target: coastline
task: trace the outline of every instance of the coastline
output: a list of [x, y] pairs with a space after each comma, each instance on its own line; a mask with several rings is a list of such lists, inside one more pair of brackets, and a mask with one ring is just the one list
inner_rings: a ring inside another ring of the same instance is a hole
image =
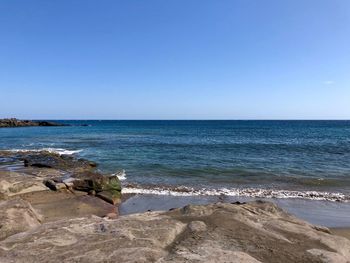
[[300, 199], [253, 198], [239, 197], [230, 197], [196, 196], [182, 196], [160, 195], [134, 194], [136, 195], [131, 195], [120, 204], [119, 210], [121, 215], [125, 215], [150, 211], [166, 211], [170, 209], [177, 208], [190, 204], [203, 205], [221, 202], [223, 203], [248, 202], [260, 200], [274, 203], [289, 213], [297, 217], [317, 225], [322, 225], [331, 228], [350, 228], [350, 203], [344, 203], [325, 201], [320, 201]]
[[[7, 262], [92, 262], [185, 262], [231, 262], [233, 258], [239, 262], [346, 262], [350, 260], [350, 246], [348, 220], [342, 213], [336, 218], [325, 217], [335, 211], [340, 212], [349, 203], [322, 201], [286, 199], [272, 199], [258, 200], [254, 198], [226, 196], [181, 196], [163, 195], [117, 194], [118, 202], [107, 198], [120, 191], [120, 186], [116, 187], [117, 175], [101, 175], [96, 168], [97, 164], [90, 161], [52, 152], [5, 152], [0, 155], [5, 164], [0, 171], [0, 219], [2, 223], [0, 230], [0, 262]], [[313, 222], [307, 222], [300, 211], [309, 215]], [[120, 171], [119, 175], [122, 179], [126, 175]], [[46, 256], [46, 251], [50, 251], [50, 258]], [[327, 229], [327, 221], [329, 226], [338, 228]]]

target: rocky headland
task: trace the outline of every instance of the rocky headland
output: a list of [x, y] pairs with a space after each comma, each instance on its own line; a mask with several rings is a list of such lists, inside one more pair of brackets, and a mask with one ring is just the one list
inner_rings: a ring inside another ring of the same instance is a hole
[[164, 212], [151, 212], [122, 216], [118, 216], [118, 205], [122, 200], [120, 183], [116, 175], [104, 175], [99, 172], [95, 163], [86, 160], [48, 152], [18, 152], [0, 151], [0, 263], [19, 262], [199, 262], [350, 262], [350, 240], [333, 234], [328, 228], [312, 225], [287, 213], [272, 203], [259, 201], [247, 203], [218, 203], [207, 205], [190, 205]]
[[41, 126], [68, 126], [65, 124], [55, 122], [43, 121], [21, 120], [14, 118], [7, 118], [3, 119], [0, 119], [0, 128], [11, 127], [22, 127]]

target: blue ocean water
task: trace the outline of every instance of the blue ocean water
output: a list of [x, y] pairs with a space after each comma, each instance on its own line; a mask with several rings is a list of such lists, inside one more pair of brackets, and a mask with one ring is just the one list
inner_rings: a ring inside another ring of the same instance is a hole
[[[50, 148], [77, 151], [76, 155], [98, 162], [100, 170], [106, 173], [113, 173], [122, 169], [126, 172], [125, 184], [129, 184], [166, 189], [176, 187], [179, 192], [189, 190], [180, 186], [198, 189], [225, 189], [229, 191], [233, 189], [257, 189], [299, 191], [318, 191], [350, 195], [350, 121], [87, 121], [78, 120], [74, 121], [60, 121], [73, 125], [65, 127], [42, 127], [4, 128], [0, 129], [0, 150], [17, 149], [35, 149]], [[89, 126], [80, 126], [85, 123]]]

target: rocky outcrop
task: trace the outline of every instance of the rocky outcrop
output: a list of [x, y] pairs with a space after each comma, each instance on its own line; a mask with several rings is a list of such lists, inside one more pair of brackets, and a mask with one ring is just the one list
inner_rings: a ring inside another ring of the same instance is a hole
[[88, 172], [82, 173], [75, 176], [75, 180], [73, 182], [73, 189], [81, 191], [85, 191], [89, 193], [93, 193], [97, 196], [110, 203], [115, 204], [119, 203], [121, 198], [121, 185], [119, 180], [116, 175], [102, 175], [97, 173]]
[[[61, 155], [54, 153], [45, 151], [37, 152], [20, 152], [0, 151], [0, 200], [11, 200], [14, 198], [19, 198], [23, 201], [27, 201], [31, 206], [43, 215], [43, 222], [46, 222], [63, 219], [81, 217], [91, 215], [105, 216], [112, 213], [115, 218], [118, 214], [118, 207], [115, 205], [120, 203], [121, 195], [121, 186], [119, 180], [116, 176], [102, 175], [95, 170], [97, 164], [83, 159], [77, 159], [71, 156]], [[6, 163], [7, 166], [12, 163], [16, 167], [9, 170], [1, 170], [1, 163]], [[74, 187], [74, 184], [80, 185], [84, 187]]]
[[15, 118], [11, 118], [7, 119], [0, 119], [0, 128], [7, 127], [21, 127], [40, 126], [66, 126], [68, 125], [60, 123], [45, 121], [39, 121], [23, 120], [19, 120]]
[[66, 155], [61, 155], [56, 153], [45, 151], [41, 151], [39, 152], [19, 152], [11, 156], [16, 156], [18, 159], [23, 160], [26, 167], [49, 168], [59, 169], [76, 173], [84, 171], [89, 171], [96, 167], [96, 163], [83, 159], [78, 159], [72, 156]]
[[350, 240], [330, 234], [328, 229], [316, 227], [298, 219], [286, 213], [271, 203], [263, 202], [254, 202], [245, 204], [225, 204], [221, 203], [202, 206], [188, 206], [167, 212], [151, 212], [120, 217], [115, 220], [93, 216], [60, 221], [42, 224], [20, 234], [10, 236], [0, 242], [0, 262], [102, 262], [287, 262], [350, 262]]

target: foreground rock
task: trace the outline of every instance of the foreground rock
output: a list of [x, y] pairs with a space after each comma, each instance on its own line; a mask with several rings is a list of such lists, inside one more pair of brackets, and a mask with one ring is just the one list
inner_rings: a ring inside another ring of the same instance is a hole
[[23, 120], [19, 120], [15, 118], [11, 118], [7, 119], [0, 119], [0, 128], [9, 127], [21, 127], [40, 126], [67, 126], [66, 124], [56, 123], [57, 122], [39, 121]]
[[126, 216], [113, 220], [96, 217], [79, 218], [42, 224], [20, 234], [13, 235], [0, 242], [0, 262], [149, 262], [350, 262], [350, 240], [330, 234], [328, 229], [311, 225], [286, 213], [271, 203], [263, 202], [253, 202], [245, 204], [215, 204], [203, 206], [188, 206], [167, 212], [154, 212]]
[[0, 202], [0, 240], [4, 239], [9, 236], [22, 232], [26, 231], [32, 228], [40, 225], [42, 218], [33, 208], [29, 203], [23, 200], [19, 199], [15, 199], [5, 202]]

